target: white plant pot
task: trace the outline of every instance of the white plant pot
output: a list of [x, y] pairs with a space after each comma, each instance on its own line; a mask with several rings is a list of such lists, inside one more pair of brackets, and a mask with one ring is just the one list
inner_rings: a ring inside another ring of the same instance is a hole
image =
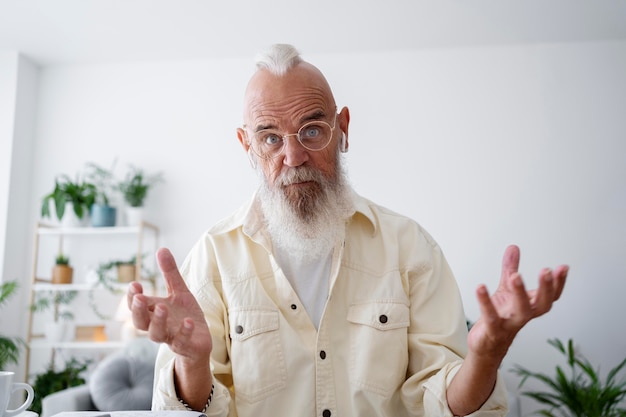
[[44, 332], [46, 337], [46, 340], [51, 343], [55, 343], [69, 341], [73, 336], [73, 324], [66, 321], [60, 320], [60, 321], [48, 324], [46, 327]]
[[87, 225], [89, 221], [87, 212], [83, 213], [83, 217], [81, 220], [75, 213], [73, 207], [73, 203], [69, 202], [65, 204], [65, 210], [63, 216], [61, 220], [61, 227], [83, 227]]
[[126, 215], [126, 224], [129, 226], [139, 226], [143, 220], [144, 212], [144, 207], [130, 207], [126, 207], [125, 213]]

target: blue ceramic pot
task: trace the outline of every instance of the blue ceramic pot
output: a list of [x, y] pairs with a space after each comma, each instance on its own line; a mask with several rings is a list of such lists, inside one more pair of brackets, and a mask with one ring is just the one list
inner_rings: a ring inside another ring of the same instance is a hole
[[94, 227], [111, 227], [115, 226], [116, 222], [116, 208], [106, 205], [97, 204], [93, 204], [91, 208], [90, 213], [91, 225]]

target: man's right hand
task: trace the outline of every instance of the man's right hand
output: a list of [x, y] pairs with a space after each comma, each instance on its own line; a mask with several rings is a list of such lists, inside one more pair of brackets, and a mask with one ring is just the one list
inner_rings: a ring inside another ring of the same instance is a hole
[[131, 311], [134, 325], [138, 329], [147, 331], [151, 340], [161, 343], [166, 343], [177, 356], [177, 362], [182, 361], [187, 366], [199, 365], [204, 366], [208, 364], [212, 347], [212, 341], [210, 332], [202, 311], [194, 296], [187, 287], [177, 267], [174, 257], [168, 249], [162, 248], [157, 252], [157, 259], [158, 265], [163, 274], [167, 288], [167, 297], [146, 296], [143, 292], [142, 285], [138, 282], [134, 282], [129, 285], [127, 296], [128, 306]]

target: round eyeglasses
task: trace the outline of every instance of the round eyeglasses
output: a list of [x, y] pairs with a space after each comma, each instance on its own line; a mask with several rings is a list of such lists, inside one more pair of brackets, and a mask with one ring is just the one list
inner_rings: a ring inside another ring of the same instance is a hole
[[[318, 151], [322, 150], [328, 146], [332, 139], [333, 132], [335, 128], [337, 115], [335, 114], [332, 128], [328, 122], [319, 120], [311, 121], [306, 123], [300, 127], [297, 133], [285, 134], [273, 129], [265, 129], [254, 132], [248, 130], [251, 135], [251, 139], [249, 143], [255, 154], [264, 159], [269, 159], [274, 158], [280, 155], [289, 136], [295, 136], [300, 144], [305, 148], [311, 151]], [[245, 125], [243, 129], [247, 129]]]

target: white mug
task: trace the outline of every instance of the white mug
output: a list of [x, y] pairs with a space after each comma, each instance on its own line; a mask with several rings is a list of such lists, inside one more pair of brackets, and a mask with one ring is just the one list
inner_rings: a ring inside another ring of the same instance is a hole
[[[13, 382], [14, 372], [4, 371], [0, 371], [0, 417], [13, 417], [25, 411], [31, 404], [34, 398], [34, 392], [32, 387], [25, 383]], [[7, 408], [13, 393], [20, 390], [26, 390], [28, 394], [24, 403], [19, 407], [13, 410], [8, 410]]]

